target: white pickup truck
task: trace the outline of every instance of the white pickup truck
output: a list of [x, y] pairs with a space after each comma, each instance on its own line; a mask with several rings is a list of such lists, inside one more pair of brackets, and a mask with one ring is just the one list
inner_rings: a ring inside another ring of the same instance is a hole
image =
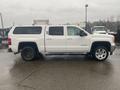
[[13, 54], [21, 53], [23, 60], [29, 61], [39, 56], [52, 55], [71, 54], [80, 54], [89, 55], [93, 57], [95, 59], [99, 61], [103, 61], [107, 59], [109, 55], [113, 55], [112, 54], [115, 49], [115, 45], [114, 38], [112, 35], [101, 35], [96, 34], [94, 35], [90, 34], [83, 29], [78, 26], [74, 25], [41, 25], [39, 26], [16, 26], [11, 29], [8, 36], [8, 43], [9, 47], [8, 51], [11, 51], [15, 53]]

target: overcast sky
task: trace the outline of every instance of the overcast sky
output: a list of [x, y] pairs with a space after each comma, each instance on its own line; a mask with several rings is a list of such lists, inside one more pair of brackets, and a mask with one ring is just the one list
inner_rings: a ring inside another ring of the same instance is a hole
[[95, 21], [101, 19], [106, 19], [112, 16], [116, 17], [120, 15], [120, 0], [0, 0], [0, 12], [2, 12], [4, 20], [4, 24], [5, 26], [9, 26], [13, 24], [11, 23], [15, 23], [17, 25], [32, 24], [32, 20], [35, 19], [49, 19], [51, 24], [60, 24], [69, 22], [72, 23], [79, 22], [83, 22], [84, 20], [84, 11], [85, 7], [84, 6], [86, 3], [89, 4], [88, 11], [88, 20], [91, 21]]

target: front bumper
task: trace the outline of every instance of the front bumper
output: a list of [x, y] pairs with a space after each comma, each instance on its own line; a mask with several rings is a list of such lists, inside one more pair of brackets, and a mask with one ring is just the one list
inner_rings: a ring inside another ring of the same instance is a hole
[[116, 48], [116, 46], [111, 46], [110, 54], [111, 56]]

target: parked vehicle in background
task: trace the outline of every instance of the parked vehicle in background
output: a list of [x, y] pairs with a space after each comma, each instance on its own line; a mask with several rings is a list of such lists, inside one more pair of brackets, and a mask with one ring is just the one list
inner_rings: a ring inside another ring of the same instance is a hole
[[0, 34], [0, 47], [2, 44], [2, 36]]
[[117, 42], [120, 43], [120, 26], [118, 26], [117, 33], [116, 38], [117, 36]]
[[41, 57], [47, 55], [52, 55], [71, 54], [80, 54], [89, 55], [99, 61], [103, 61], [107, 59], [110, 53], [111, 56], [112, 54], [115, 49], [114, 37], [112, 35], [96, 34], [90, 34], [86, 31], [78, 26], [74, 25], [42, 25], [40, 26], [19, 26], [13, 27], [10, 31], [8, 35], [8, 39], [9, 51], [11, 51], [15, 53], [15, 54], [20, 53], [23, 59], [24, 60], [29, 61], [34, 59], [35, 58], [40, 56]]
[[115, 37], [115, 42], [118, 43], [118, 41], [117, 32], [110, 32], [107, 34], [112, 35]]
[[94, 26], [92, 29], [92, 33], [95, 34], [108, 34], [109, 30], [104, 26]]
[[9, 31], [12, 27], [8, 27], [10, 28], [0, 28], [0, 35], [2, 36], [2, 40], [7, 40]]

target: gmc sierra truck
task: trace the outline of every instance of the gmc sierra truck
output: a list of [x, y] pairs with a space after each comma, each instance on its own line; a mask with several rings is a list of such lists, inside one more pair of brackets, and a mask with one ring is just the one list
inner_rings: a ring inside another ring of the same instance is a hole
[[14, 26], [10, 31], [8, 37], [8, 43], [9, 47], [8, 51], [10, 51], [14, 53], [15, 54], [21, 53], [21, 58], [22, 56], [23, 60], [28, 61], [34, 60], [37, 57], [41, 57], [47, 55], [51, 55], [72, 54], [72, 55], [75, 54], [90, 55], [91, 56], [95, 59], [99, 61], [103, 61], [107, 59], [109, 55], [112, 55], [115, 48], [114, 36], [110, 35], [98, 34], [93, 35], [88, 33], [88, 32], [78, 26], [74, 25], [42, 25], [38, 26]]

